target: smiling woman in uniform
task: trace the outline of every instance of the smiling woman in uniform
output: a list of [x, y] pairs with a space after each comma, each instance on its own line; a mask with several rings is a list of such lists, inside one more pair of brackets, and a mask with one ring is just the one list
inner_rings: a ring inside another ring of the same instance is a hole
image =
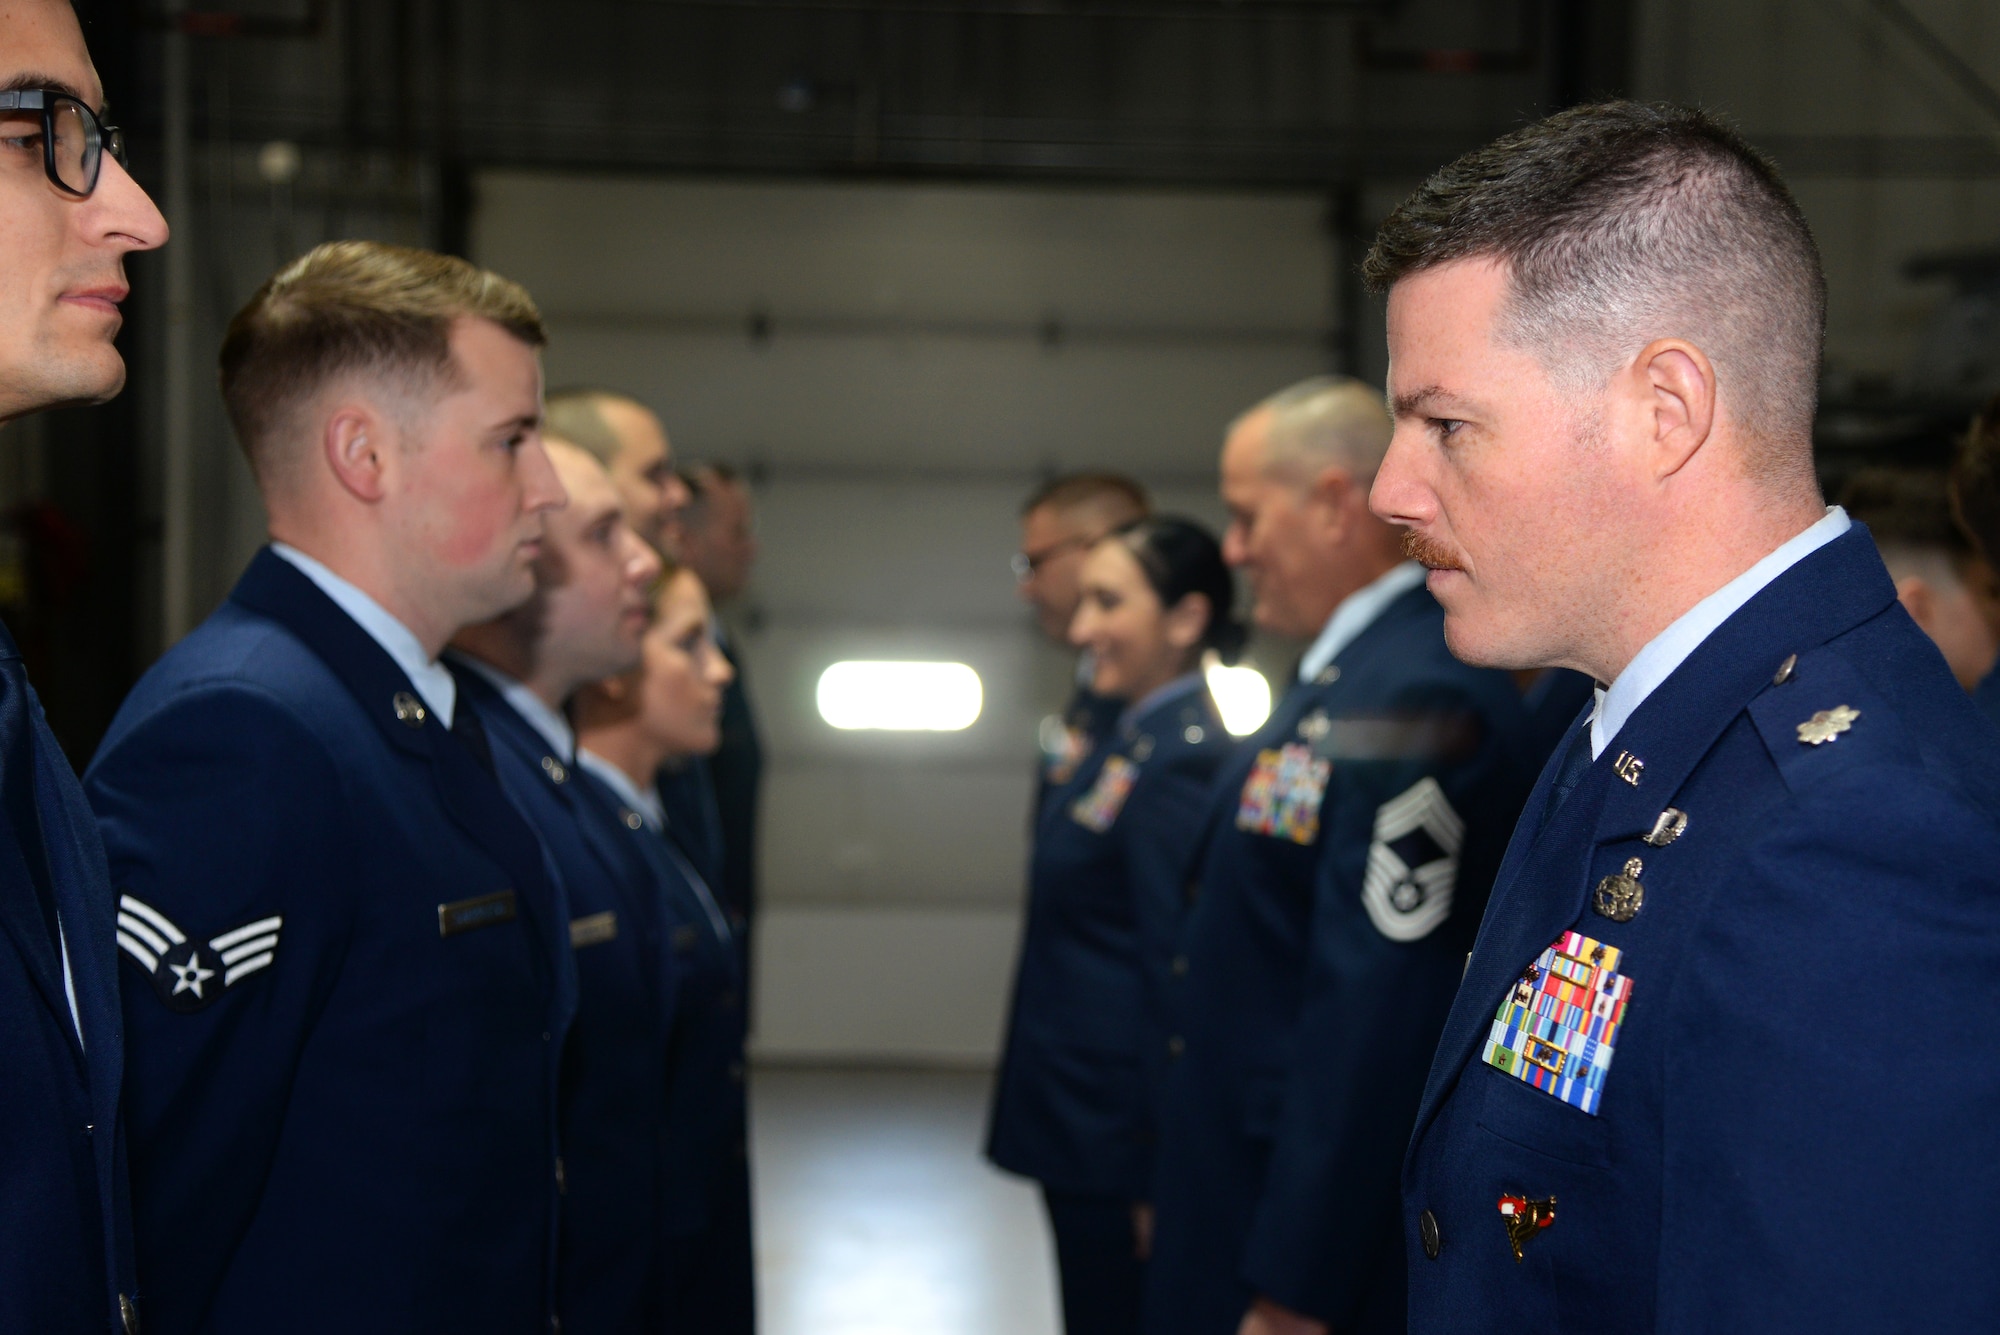
[[1159, 1004], [1182, 904], [1182, 866], [1197, 835], [1209, 780], [1233, 744], [1204, 683], [1201, 666], [1208, 650], [1232, 660], [1245, 634], [1231, 615], [1234, 583], [1213, 535], [1188, 520], [1164, 517], [1136, 522], [1093, 545], [1080, 572], [1082, 599], [1068, 635], [1094, 662], [1093, 692], [1126, 703], [1117, 726], [1064, 784], [1051, 788], [1037, 814], [1028, 914], [987, 1150], [995, 1165], [1040, 1182], [1055, 1237], [1066, 1327], [1071, 1335], [1113, 1335], [1136, 1330], [1149, 1228], [1147, 1206], [1155, 1097], [1167, 1058]]

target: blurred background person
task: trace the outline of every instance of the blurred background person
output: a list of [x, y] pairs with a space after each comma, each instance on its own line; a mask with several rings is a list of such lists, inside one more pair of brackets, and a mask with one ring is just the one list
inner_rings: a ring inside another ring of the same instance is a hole
[[[1056, 643], [1066, 643], [1080, 598], [1078, 579], [1085, 552], [1109, 533], [1150, 513], [1149, 497], [1137, 482], [1120, 474], [1093, 472], [1058, 476], [1039, 487], [1021, 510], [1021, 545], [1012, 562], [1020, 597], [1031, 606], [1042, 633]], [[1074, 692], [1055, 728], [1046, 728], [1042, 741], [1043, 762], [1034, 805], [1038, 813], [1051, 787], [1066, 783], [1097, 740], [1111, 725], [1123, 706], [1096, 695], [1090, 686], [1091, 668], [1080, 659]]]
[[[105, 877], [103, 848], [87, 801], [46, 720], [12, 633], [0, 626], [0, 853], [9, 870], [0, 898], [6, 943], [0, 951], [0, 1171], [0, 1239], [0, 1329], [59, 1332], [131, 1330], [136, 1326], [130, 1208], [118, 1111], [123, 1070], [112, 893]], [[102, 124], [106, 96], [70, 3], [30, 0], [8, 8], [0, 33], [0, 80], [10, 101], [0, 112], [0, 312], [0, 424], [61, 405], [105, 402], [124, 387], [126, 367], [115, 345], [127, 288], [124, 258], [166, 242], [167, 223], [124, 168], [121, 133]]]
[[1155, 1183], [1156, 1237], [1147, 1277], [1145, 1329], [1155, 1335], [1284, 1335], [1402, 1331], [1405, 1282], [1400, 1250], [1399, 1168], [1426, 1074], [1490, 885], [1535, 772], [1517, 752], [1525, 725], [1518, 687], [1507, 673], [1466, 667], [1446, 650], [1442, 612], [1396, 530], [1368, 512], [1368, 492], [1392, 431], [1381, 393], [1353, 379], [1319, 376], [1271, 396], [1232, 423], [1221, 456], [1221, 494], [1231, 517], [1223, 552], [1250, 579], [1258, 627], [1311, 642], [1281, 703], [1218, 776], [1185, 884], [1190, 902], [1171, 985], [1170, 1062]]
[[578, 1007], [563, 1050], [560, 1091], [562, 1189], [557, 1311], [569, 1335], [640, 1335], [665, 1328], [663, 1287], [667, 1250], [659, 1188], [668, 1141], [667, 1084], [676, 980], [669, 967], [666, 897], [607, 802], [586, 795], [597, 781], [578, 770], [566, 704], [579, 686], [637, 666], [661, 559], [626, 523], [607, 471], [593, 456], [563, 441], [544, 439], [569, 501], [549, 518], [535, 567], [536, 593], [523, 607], [457, 634], [447, 658], [461, 689], [459, 708], [478, 711], [503, 788], [532, 824], [568, 898], [568, 938], [578, 977]]
[[1996, 658], [2000, 656], [2000, 608], [1995, 605], [1993, 572], [1953, 516], [1949, 476], [1945, 470], [1875, 466], [1857, 472], [1844, 484], [1837, 501], [1853, 521], [1867, 525], [1907, 613], [1938, 647], [1956, 680], [1977, 699], [1982, 683], [1993, 674]]
[[1087, 549], [1076, 577], [1081, 598], [1068, 635], [1090, 665], [1092, 694], [1122, 707], [1115, 726], [1038, 811], [1025, 928], [989, 1131], [988, 1155], [997, 1166], [1039, 1182], [1055, 1242], [1065, 1327], [1073, 1335], [1117, 1335], [1138, 1330], [1145, 1255], [1150, 1244], [1149, 1207], [1158, 1087], [1164, 1072], [1163, 986], [1174, 965], [1185, 858], [1197, 835], [1210, 781], [1233, 745], [1202, 676], [1206, 654], [1233, 663], [1245, 636], [1233, 614], [1234, 580], [1212, 535], [1191, 520], [1163, 517], [1136, 521]]
[[557, 1221], [557, 1064], [576, 999], [567, 917], [534, 835], [497, 782], [486, 736], [438, 656], [453, 635], [529, 599], [545, 516], [566, 498], [541, 442], [540, 314], [523, 288], [456, 258], [368, 242], [323, 245], [275, 274], [234, 319], [220, 355], [222, 395], [268, 508], [270, 536], [220, 610], [158, 661], [125, 704], [86, 776], [119, 894], [136, 1244], [150, 1332], [239, 1332], [292, 1331], [350, 1332], [391, 1322], [406, 1329], [548, 1330], [553, 1314]]
[[[721, 615], [711, 618], [714, 637], [733, 674], [723, 696], [719, 746], [706, 760], [720, 830], [722, 899], [747, 955], [757, 902], [757, 836], [763, 754], [741, 656]], [[739, 476], [724, 464], [703, 464], [691, 470], [684, 481], [690, 495], [679, 526], [681, 561], [698, 576], [714, 603], [722, 606], [740, 597], [747, 586], [758, 552], [750, 491]]]
[[[2000, 397], [1996, 397], [1979, 412], [1962, 438], [1949, 479], [1954, 514], [1982, 557], [1989, 575], [2000, 566], [2000, 492]], [[1988, 671], [1974, 689], [1974, 700], [1989, 718], [2000, 724], [2000, 666]]]
[[756, 1329], [744, 1060], [745, 1015], [741, 953], [719, 898], [667, 817], [656, 780], [664, 768], [710, 754], [719, 743], [722, 700], [732, 672], [710, 633], [711, 606], [697, 575], [670, 565], [659, 590], [637, 670], [583, 687], [573, 702], [580, 767], [603, 784], [603, 799], [668, 896], [676, 921], [669, 929], [668, 946], [679, 980], [668, 1075], [662, 1204], [668, 1251], [662, 1303], [668, 1329], [716, 1335], [750, 1335]]
[[689, 500], [689, 488], [676, 469], [673, 446], [658, 416], [634, 397], [606, 389], [583, 387], [561, 389], [547, 395], [546, 420], [551, 433], [584, 448], [608, 469], [632, 530], [665, 556], [677, 555], [680, 517]]

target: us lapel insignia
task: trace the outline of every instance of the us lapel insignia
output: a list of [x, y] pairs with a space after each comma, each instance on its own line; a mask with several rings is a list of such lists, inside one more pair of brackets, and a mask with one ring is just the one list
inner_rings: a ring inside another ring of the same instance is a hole
[[1613, 766], [1615, 773], [1628, 784], [1636, 787], [1639, 783], [1645, 767], [1644, 761], [1629, 752], [1621, 751]]
[[1521, 1196], [1507, 1195], [1499, 1198], [1498, 1207], [1516, 1263], [1522, 1262], [1524, 1245], [1555, 1222], [1556, 1197], [1532, 1199]]
[[220, 934], [205, 943], [189, 939], [184, 931], [158, 910], [128, 894], [120, 897], [116, 936], [118, 947], [146, 973], [160, 1000], [175, 1012], [188, 1013], [204, 1008], [244, 978], [273, 964], [282, 926], [282, 915], [268, 916]]
[[1861, 713], [1843, 704], [1832, 709], [1817, 712], [1807, 721], [1796, 726], [1798, 738], [1802, 744], [1820, 746], [1849, 731]]
[[1643, 862], [1637, 858], [1629, 858], [1619, 873], [1604, 877], [1596, 886], [1593, 897], [1593, 907], [1598, 914], [1620, 923], [1630, 922], [1644, 905], [1644, 888], [1639, 879], [1643, 870]]

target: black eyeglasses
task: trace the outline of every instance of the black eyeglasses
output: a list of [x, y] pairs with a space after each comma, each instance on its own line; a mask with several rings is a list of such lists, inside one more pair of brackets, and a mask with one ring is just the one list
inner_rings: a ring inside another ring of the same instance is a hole
[[[48, 179], [62, 191], [78, 198], [89, 198], [98, 184], [104, 154], [108, 151], [121, 165], [126, 161], [122, 129], [104, 123], [90, 107], [71, 95], [51, 89], [30, 89], [0, 92], [0, 113], [12, 111], [40, 112], [40, 134], [43, 162]], [[0, 142], [11, 144], [25, 138], [0, 126]]]

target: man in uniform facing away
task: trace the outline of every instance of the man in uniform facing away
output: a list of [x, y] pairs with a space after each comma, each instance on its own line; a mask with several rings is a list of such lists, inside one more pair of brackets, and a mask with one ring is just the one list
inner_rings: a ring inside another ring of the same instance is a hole
[[[124, 1153], [117, 1122], [124, 1062], [112, 917], [103, 852], [88, 805], [42, 714], [11, 636], [0, 627], [0, 916], [0, 1197], [0, 1329], [61, 1334], [136, 1328]], [[121, 390], [126, 372], [113, 342], [121, 324], [125, 255], [162, 245], [168, 230], [157, 209], [126, 173], [100, 115], [105, 96], [70, 5], [62, 0], [9, 0], [0, 14], [0, 204], [0, 423], [54, 406], [105, 401]]]
[[1375, 512], [1409, 529], [1456, 653], [1472, 663], [1577, 668], [1602, 685], [1527, 803], [1437, 1052], [1403, 1175], [1413, 1331], [1516, 1332], [1525, 1324], [1620, 1332], [1974, 1330], [2000, 1322], [1994, 1203], [2000, 1191], [2000, 900], [2000, 785], [1991, 730], [1903, 607], [1867, 532], [1821, 500], [1811, 453], [1825, 286], [1807, 224], [1774, 169], [1731, 130], [1694, 109], [1615, 103], [1570, 109], [1444, 167], [1384, 222], [1365, 270], [1386, 291], [1396, 435], [1373, 488]]
[[576, 993], [566, 906], [532, 833], [498, 785], [490, 744], [437, 655], [452, 635], [529, 598], [545, 513], [565, 500], [540, 438], [540, 317], [523, 289], [457, 259], [361, 241], [324, 244], [276, 274], [232, 320], [221, 351], [221, 390], [267, 506], [272, 544], [257, 554], [222, 608], [154, 665], [124, 705], [85, 778], [109, 851], [122, 954], [138, 1266], [150, 1334], [476, 1330], [550, 1332], [558, 1170], [556, 1071]]
[[[1036, 489], [1021, 511], [1021, 548], [1012, 560], [1020, 596], [1033, 610], [1039, 629], [1051, 642], [1068, 647], [1068, 631], [1081, 599], [1079, 576], [1087, 550], [1106, 535], [1151, 513], [1147, 494], [1135, 480], [1112, 473], [1077, 473], [1056, 477]], [[1049, 786], [1065, 784], [1102, 734], [1114, 725], [1126, 702], [1107, 700], [1088, 689], [1092, 671], [1085, 661], [1078, 666], [1074, 691], [1055, 730], [1042, 738], [1043, 760], [1037, 783], [1036, 810]]]
[[533, 600], [495, 620], [459, 632], [448, 657], [462, 689], [460, 707], [479, 711], [503, 786], [535, 828], [568, 897], [568, 937], [578, 971], [579, 1003], [564, 1052], [562, 1085], [563, 1187], [559, 1309], [568, 1335], [641, 1335], [670, 1323], [661, 1310], [664, 1236], [659, 1200], [674, 982], [667, 968], [667, 910], [653, 875], [606, 804], [580, 792], [597, 781], [577, 768], [576, 737], [564, 708], [577, 687], [636, 667], [661, 558], [628, 527], [605, 467], [576, 446], [549, 437], [546, 448], [570, 500], [548, 519]]
[[1369, 514], [1366, 493], [1391, 432], [1381, 395], [1352, 379], [1306, 381], [1249, 410], [1230, 429], [1222, 455], [1221, 492], [1231, 516], [1223, 555], [1250, 576], [1260, 628], [1312, 642], [1278, 708], [1217, 779], [1187, 882], [1181, 953], [1170, 965], [1168, 1076], [1155, 1181], [1156, 1234], [1147, 1279], [1145, 1329], [1152, 1335], [1284, 1335], [1402, 1331], [1405, 1288], [1396, 1223], [1398, 1166], [1427, 1068], [1496, 867], [1533, 773], [1518, 753], [1525, 722], [1518, 690], [1507, 673], [1466, 667], [1446, 651], [1440, 610], [1394, 529]]

